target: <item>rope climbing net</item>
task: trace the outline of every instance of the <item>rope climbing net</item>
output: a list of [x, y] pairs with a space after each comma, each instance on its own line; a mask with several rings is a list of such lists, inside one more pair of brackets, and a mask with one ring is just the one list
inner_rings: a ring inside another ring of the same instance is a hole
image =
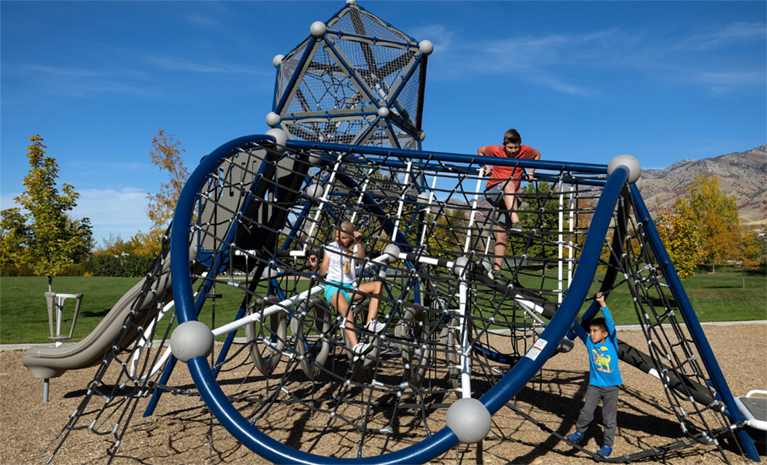
[[[478, 157], [291, 142], [285, 154], [267, 140], [237, 140], [209, 155], [208, 166], [198, 169], [190, 182], [202, 187], [185, 190], [178, 209], [189, 209], [188, 235], [189, 275], [195, 287], [193, 313], [224, 343], [217, 345], [207, 369], [217, 386], [175, 387], [168, 383], [176, 361], [164, 343], [176, 322], [168, 278], [169, 249], [167, 242], [135, 299], [134, 308], [81, 403], [55, 442], [54, 456], [71, 432], [83, 429], [113, 438], [112, 458], [139, 406], [151, 415], [162, 393], [213, 396], [240, 415], [248, 433], [231, 432], [250, 447], [242, 435], [266, 433], [282, 458], [304, 453], [335, 458], [370, 458], [418, 447], [444, 428], [446, 408], [459, 397], [481, 398], [526, 357], [534, 359], [535, 345], [564, 302], [584, 254], [600, 254], [598, 273], [589, 278], [595, 290], [629, 293], [648, 346], [642, 349], [621, 344], [619, 357], [663, 385], [666, 398], [679, 424], [683, 443], [657, 444], [640, 454], [615, 460], [634, 460], [702, 442], [721, 448], [720, 437], [732, 433], [693, 338], [686, 329], [648, 235], [652, 222], [637, 215], [637, 198], [627, 185], [616, 200], [600, 251], [583, 248], [606, 179], [604, 166], [537, 163], [534, 177], [517, 196], [522, 232], [508, 231], [498, 223], [498, 208], [484, 199], [484, 163]], [[343, 316], [324, 299], [325, 279], [308, 264], [310, 255], [323, 256], [325, 247], [334, 242], [340, 221], [353, 222], [363, 237], [366, 258], [357, 260], [356, 284], [382, 282], [381, 296], [351, 289], [352, 312]], [[378, 318], [386, 327], [377, 333], [367, 329], [365, 317], [373, 299], [379, 299]], [[493, 270], [497, 233], [509, 235], [500, 273]], [[352, 352], [345, 326], [370, 345], [362, 355]], [[581, 329], [577, 323], [573, 332], [559, 342], [556, 352], [568, 352]], [[546, 429], [546, 425], [508, 402], [517, 392], [506, 393], [507, 407]], [[593, 318], [597, 306], [589, 297], [583, 319]], [[174, 256], [188, 247], [174, 232]], [[300, 440], [289, 432], [301, 424]]]

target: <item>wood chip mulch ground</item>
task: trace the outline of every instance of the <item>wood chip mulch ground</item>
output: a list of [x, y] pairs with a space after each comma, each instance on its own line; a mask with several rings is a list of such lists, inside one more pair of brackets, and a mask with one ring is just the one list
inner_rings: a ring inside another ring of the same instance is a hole
[[[51, 380], [50, 403], [42, 403], [43, 381], [33, 378], [21, 363], [22, 351], [0, 351], [0, 465], [45, 464], [51, 454], [43, 450], [52, 443], [82, 399], [96, 368], [73, 371]], [[159, 465], [256, 464], [268, 463], [236, 441], [206, 413], [199, 399], [183, 396], [165, 396], [153, 417], [141, 418], [147, 400], [142, 400], [113, 462], [117, 464], [155, 464]], [[493, 416], [493, 428], [482, 445], [459, 446], [430, 462], [434, 464], [592, 464], [594, 460], [505, 408]], [[614, 455], [627, 454], [681, 439], [680, 426], [668, 407], [666, 396], [656, 380], [625, 364], [620, 364], [624, 380], [619, 400], [618, 428]], [[562, 435], [573, 432], [588, 382], [587, 353], [581, 343], [570, 352], [553, 357], [538, 376], [519, 393], [517, 407]], [[751, 389], [767, 389], [767, 324], [705, 325], [703, 326], [733, 395], [742, 397]], [[51, 464], [99, 464], [108, 462], [109, 438], [84, 431], [71, 434]], [[639, 463], [688, 464], [725, 464], [721, 453], [713, 446], [696, 446]], [[270, 436], [294, 435], [293, 440], [301, 441], [303, 419], [281, 419], [274, 422]], [[640, 330], [621, 330], [618, 337], [636, 347], [646, 347]], [[584, 446], [593, 451], [601, 446], [601, 427], [591, 424]], [[730, 443], [724, 443], [724, 454], [731, 463], [745, 463]], [[184, 366], [174, 372], [173, 382], [190, 385], [192, 380]], [[339, 456], [338, 449], [314, 450], [318, 455]], [[757, 448], [763, 462], [767, 460], [767, 447], [762, 441]]]

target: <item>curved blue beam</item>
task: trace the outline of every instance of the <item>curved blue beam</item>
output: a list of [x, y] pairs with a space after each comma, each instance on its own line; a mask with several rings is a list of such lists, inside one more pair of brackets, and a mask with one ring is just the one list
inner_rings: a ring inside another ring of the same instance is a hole
[[[736, 423], [745, 421], [737, 406], [719, 365], [686, 293], [679, 277], [636, 185], [631, 185], [631, 191], [637, 216], [643, 223], [652, 249], [658, 260], [663, 270], [677, 305], [683, 314], [684, 320], [709, 374], [712, 382], [722, 400], [727, 407], [728, 416]], [[761, 461], [752, 439], [744, 429], [739, 429], [738, 434], [745, 449], [750, 459], [756, 462]]]
[[494, 386], [480, 399], [491, 414], [499, 410], [511, 397], [517, 393], [554, 353], [560, 341], [569, 330], [586, 298], [598, 265], [601, 251], [620, 192], [628, 176], [628, 170], [621, 166], [616, 168], [606, 183], [594, 213], [582, 250], [579, 264], [567, 295], [549, 324], [526, 355]]
[[[628, 175], [627, 168], [618, 167], [608, 179], [594, 214], [571, 289], [554, 318], [535, 345], [517, 365], [480, 399], [491, 413], [496, 412], [518, 392], [549, 358], [575, 318], [585, 298], [597, 266], [601, 249], [619, 193]], [[291, 448], [273, 439], [251, 425], [229, 402], [213, 376], [206, 357], [198, 356], [188, 362], [188, 367], [196, 385], [211, 411], [221, 423], [236, 439], [261, 456], [275, 463], [308, 464], [344, 464], [383, 465], [409, 463], [424, 463], [446, 452], [458, 442], [457, 436], [447, 427], [417, 444], [386, 455], [354, 459], [343, 459], [317, 456]], [[195, 319], [196, 315], [189, 271], [189, 233], [195, 196], [206, 180], [208, 173], [236, 148], [249, 143], [274, 142], [272, 136], [244, 136], [221, 146], [202, 161], [192, 174], [183, 189], [176, 209], [171, 236], [171, 270], [179, 324]]]

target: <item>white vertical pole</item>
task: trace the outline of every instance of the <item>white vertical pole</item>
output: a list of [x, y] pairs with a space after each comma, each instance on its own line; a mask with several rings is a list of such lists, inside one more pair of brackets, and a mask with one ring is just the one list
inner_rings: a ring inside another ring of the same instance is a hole
[[434, 194], [437, 177], [435, 174], [433, 177], [430, 193], [429, 191], [429, 198], [428, 203], [426, 208], [425, 221], [426, 222], [423, 229], [422, 234], [421, 240], [419, 245], [423, 246], [423, 245], [426, 240], [426, 235], [428, 227], [427, 228], [430, 213], [432, 200], [434, 199]]
[[327, 200], [329, 193], [333, 186], [334, 180], [343, 155], [344, 154], [339, 154], [330, 177], [328, 183], [331, 189], [326, 189], [323, 193], [321, 200], [313, 221], [312, 222], [310, 229], [303, 247], [303, 248], [306, 253], [308, 244], [312, 236], [320, 214]]
[[407, 161], [407, 167], [406, 174], [404, 182], [404, 188], [403, 188], [400, 196], [397, 214], [394, 227], [393, 233], [391, 238], [392, 242], [396, 242], [399, 229], [399, 225], [403, 209], [404, 199], [409, 183], [410, 176], [412, 164], [412, 161]]
[[563, 209], [564, 205], [563, 182], [561, 178], [558, 184], [559, 200], [558, 229], [558, 292], [558, 303], [561, 303], [563, 299], [563, 255], [563, 228], [564, 218]]
[[[471, 397], [471, 378], [470, 359], [469, 354], [471, 349], [469, 338], [469, 324], [467, 307], [468, 303], [467, 288], [465, 281], [465, 274], [468, 270], [465, 268], [459, 278], [459, 324], [461, 328], [460, 358], [461, 372], [461, 389], [463, 398]], [[469, 222], [464, 250], [465, 255], [467, 253], [471, 242], [471, 233], [474, 222], [482, 178], [482, 168], [480, 168], [474, 198], [472, 201], [472, 209]], [[469, 265], [467, 260], [466, 267]]]
[[[365, 192], [366, 194], [367, 187], [369, 183], [370, 177], [375, 169], [369, 168], [367, 176], [361, 190], [360, 195], [357, 201], [357, 206], [362, 202]], [[351, 220], [350, 218], [351, 223], [355, 223], [357, 212], [357, 210], [355, 210], [352, 215]]]
[[[471, 379], [470, 358], [468, 355], [471, 349], [469, 341], [469, 323], [467, 315], [467, 287], [465, 281], [465, 277], [461, 275], [459, 287], [459, 324], [461, 328], [460, 358], [461, 372], [461, 386], [462, 398], [471, 398]], [[467, 272], [464, 269], [464, 274]]]
[[569, 228], [570, 238], [569, 242], [570, 246], [569, 249], [568, 272], [568, 290], [572, 281], [572, 274], [574, 254], [574, 212], [576, 204], [576, 200], [574, 194], [574, 185], [570, 184], [569, 208], [570, 212], [569, 217]]
[[467, 230], [467, 235], [464, 249], [464, 253], [468, 253], [469, 248], [471, 240], [471, 232], [476, 214], [477, 204], [478, 204], [479, 190], [481, 186], [482, 178], [482, 168], [480, 168], [479, 175], [477, 180], [477, 184], [475, 190], [474, 198], [472, 201], [472, 207], [471, 211], [469, 224]]

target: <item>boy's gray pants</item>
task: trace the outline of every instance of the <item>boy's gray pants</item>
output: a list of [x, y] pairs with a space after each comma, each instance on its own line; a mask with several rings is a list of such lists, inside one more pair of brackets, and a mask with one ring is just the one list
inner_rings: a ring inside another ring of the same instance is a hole
[[584, 406], [580, 412], [576, 425], [576, 432], [585, 433], [594, 416], [594, 412], [601, 398], [603, 404], [602, 411], [602, 415], [604, 423], [604, 444], [612, 448], [617, 424], [617, 406], [619, 386], [595, 386], [590, 384], [588, 387]]

